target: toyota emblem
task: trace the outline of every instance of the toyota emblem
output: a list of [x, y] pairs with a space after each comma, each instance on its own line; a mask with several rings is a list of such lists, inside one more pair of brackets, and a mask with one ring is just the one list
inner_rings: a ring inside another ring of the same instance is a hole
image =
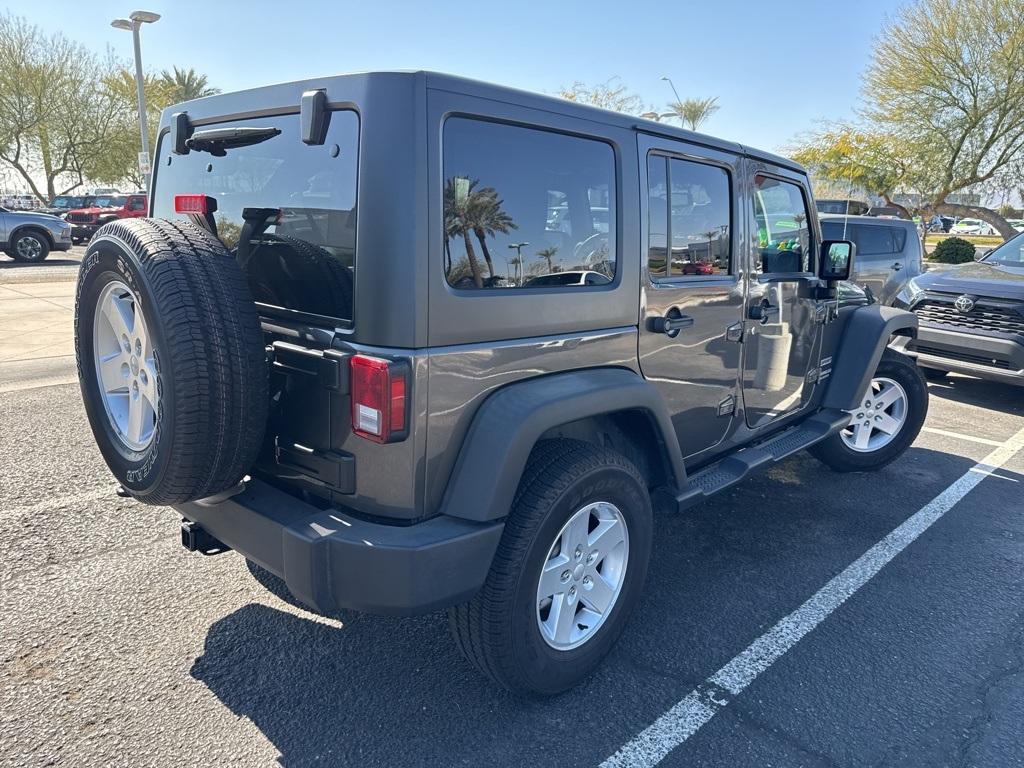
[[959, 313], [966, 314], [972, 311], [975, 306], [975, 301], [974, 297], [967, 295], [961, 295], [955, 299], [954, 306]]

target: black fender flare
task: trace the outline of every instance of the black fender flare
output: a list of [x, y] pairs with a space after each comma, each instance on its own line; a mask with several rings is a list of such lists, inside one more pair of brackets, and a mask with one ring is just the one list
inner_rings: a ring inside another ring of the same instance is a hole
[[853, 310], [848, 317], [835, 355], [827, 389], [822, 402], [823, 407], [847, 410], [854, 408], [866, 392], [883, 353], [893, 335], [916, 336], [918, 325], [918, 318], [914, 313], [897, 308], [879, 305], [868, 305]]
[[493, 393], [480, 405], [464, 441], [447, 487], [441, 509], [447, 515], [477, 521], [493, 521], [507, 516], [531, 451], [542, 434], [551, 428], [584, 418], [624, 411], [640, 411], [650, 419], [653, 430], [660, 440], [672, 483], [683, 488], [686, 475], [678, 442], [665, 402], [658, 391], [634, 371], [618, 368], [595, 368], [533, 378], [507, 385]]

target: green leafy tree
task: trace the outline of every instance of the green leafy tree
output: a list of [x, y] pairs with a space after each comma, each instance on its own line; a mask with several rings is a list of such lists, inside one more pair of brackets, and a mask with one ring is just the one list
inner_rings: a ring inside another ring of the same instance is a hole
[[[902, 8], [883, 28], [864, 79], [863, 127], [856, 129], [873, 145], [884, 147], [885, 163], [875, 164], [877, 152], [871, 151], [864, 163], [854, 151], [852, 165], [898, 176], [900, 188], [923, 196], [922, 211], [979, 218], [991, 224], [1006, 238], [1015, 232], [999, 214], [984, 208], [946, 202], [950, 195], [986, 184], [1024, 159], [1024, 7], [1019, 0], [919, 0]], [[828, 141], [827, 132], [811, 138], [801, 149], [811, 149]], [[864, 186], [869, 191], [893, 192], [893, 185], [884, 183]]]
[[912, 175], [913, 161], [896, 151], [902, 145], [898, 137], [860, 129], [852, 125], [840, 124], [805, 138], [791, 152], [791, 156], [798, 162], [810, 169], [815, 176], [829, 181], [851, 192], [858, 189], [884, 199], [887, 205], [897, 208], [910, 219], [910, 211], [891, 200], [896, 191], [913, 183]]
[[104, 63], [85, 48], [60, 34], [48, 35], [19, 17], [0, 13], [0, 160], [14, 171], [39, 199], [44, 201], [82, 185], [107, 150], [116, 119], [116, 109], [96, 88], [97, 76], [103, 76]]
[[865, 89], [869, 99], [868, 116], [879, 125], [890, 127], [912, 148], [926, 178], [922, 187], [928, 191], [932, 208], [942, 213], [982, 218], [996, 227], [1005, 238], [1014, 232], [1001, 216], [983, 209], [946, 203], [947, 195], [989, 181], [1024, 153], [1024, 15], [1018, 0], [925, 0], [905, 10], [885, 28], [867, 76]]
[[646, 108], [642, 99], [639, 95], [631, 91], [615, 76], [604, 82], [591, 86], [579, 81], [574, 81], [571, 85], [561, 87], [558, 92], [559, 97], [572, 101], [627, 114], [638, 115], [644, 112]]

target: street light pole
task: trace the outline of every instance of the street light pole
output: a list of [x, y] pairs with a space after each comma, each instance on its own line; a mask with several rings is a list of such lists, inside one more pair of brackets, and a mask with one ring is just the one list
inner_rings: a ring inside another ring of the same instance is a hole
[[110, 23], [115, 28], [132, 31], [133, 38], [135, 73], [141, 141], [140, 167], [145, 162], [146, 171], [142, 175], [145, 191], [149, 192], [149, 182], [151, 174], [151, 163], [144, 88], [144, 80], [141, 57], [140, 28], [143, 23], [152, 23], [160, 19], [160, 15], [152, 12], [144, 11], [134, 11], [128, 19], [116, 19]]
[[679, 95], [671, 79], [667, 76], [664, 76], [660, 79], [668, 82], [673, 92], [678, 103], [682, 103], [682, 100]]
[[522, 261], [521, 252], [522, 248], [527, 246], [531, 243], [525, 242], [509, 244], [507, 247], [516, 251], [516, 284], [519, 285], [521, 281], [520, 276], [520, 271], [522, 268]]

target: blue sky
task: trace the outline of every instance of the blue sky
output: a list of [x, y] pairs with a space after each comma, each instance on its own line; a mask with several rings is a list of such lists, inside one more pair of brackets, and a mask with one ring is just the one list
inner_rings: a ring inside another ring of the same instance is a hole
[[162, 20], [143, 29], [143, 60], [148, 70], [190, 65], [209, 75], [211, 83], [225, 91], [338, 72], [380, 69], [434, 69], [541, 92], [553, 92], [577, 79], [592, 84], [615, 76], [659, 109], [673, 96], [662, 75], [670, 76], [682, 96], [718, 96], [721, 109], [703, 126], [705, 132], [770, 150], [780, 151], [799, 133], [813, 128], [819, 120], [852, 117], [872, 41], [896, 3], [871, 0], [838, 3], [832, 0], [673, 2], [577, 2], [570, 0], [493, 2], [395, 1], [333, 2], [212, 0], [208, 2], [147, 0], [139, 7], [129, 0], [74, 2], [8, 1], [7, 8], [49, 31], [59, 31], [101, 52], [108, 44], [125, 57], [131, 56], [131, 35], [111, 28], [108, 21], [140, 7], [163, 14]]

